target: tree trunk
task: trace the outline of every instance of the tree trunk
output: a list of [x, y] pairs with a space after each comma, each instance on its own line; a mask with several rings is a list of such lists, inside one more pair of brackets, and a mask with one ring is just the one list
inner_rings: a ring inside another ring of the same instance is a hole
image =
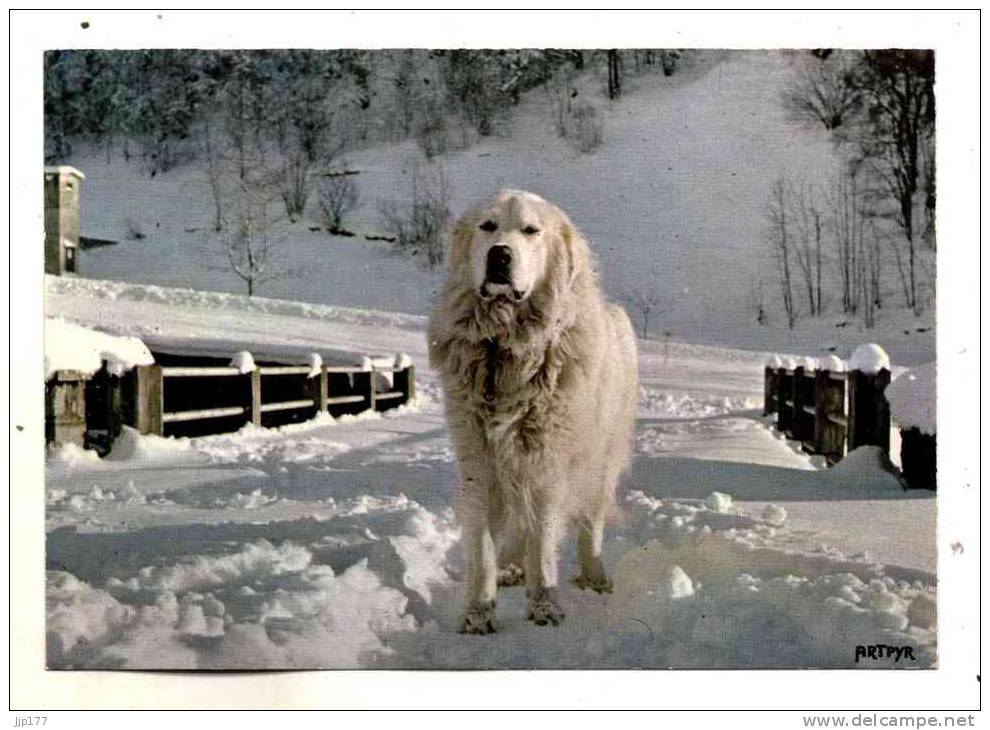
[[608, 83], [608, 95], [611, 100], [617, 99], [621, 94], [621, 75], [619, 54], [618, 50], [612, 49], [607, 51]]

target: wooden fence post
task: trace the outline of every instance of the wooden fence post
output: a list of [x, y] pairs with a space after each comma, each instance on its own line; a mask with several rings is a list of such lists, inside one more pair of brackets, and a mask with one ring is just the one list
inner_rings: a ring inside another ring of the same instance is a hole
[[916, 427], [901, 430], [901, 471], [908, 488], [919, 488], [935, 490], [937, 485], [936, 450], [936, 435], [923, 433]]
[[801, 442], [805, 441], [806, 435], [804, 425], [805, 420], [803, 411], [804, 401], [804, 366], [796, 366], [793, 372], [793, 403], [792, 412], [791, 435], [792, 439]]
[[135, 423], [140, 433], [146, 434], [163, 435], [163, 401], [164, 397], [162, 367], [155, 364], [137, 367], [137, 392], [135, 400]]
[[327, 366], [322, 364], [319, 379], [318, 412], [322, 413], [328, 411], [328, 405], [327, 401], [329, 396], [328, 385], [328, 379]]
[[793, 379], [787, 375], [787, 370], [782, 367], [777, 370], [776, 386], [777, 384], [777, 430], [783, 433], [788, 431], [791, 425], [791, 419], [792, 411], [788, 403], [793, 385]]
[[826, 442], [826, 433], [828, 428], [827, 411], [827, 391], [830, 375], [829, 371], [820, 369], [815, 373], [814, 396], [814, 409], [815, 407], [813, 438], [815, 452], [819, 454], [825, 454]]
[[776, 389], [775, 370], [769, 366], [766, 366], [764, 372], [764, 402], [763, 415], [766, 416], [775, 412], [774, 402], [776, 394]]
[[56, 372], [52, 378], [46, 382], [46, 440], [60, 445], [72, 443], [84, 448], [87, 428], [87, 408], [86, 397], [88, 374], [77, 371], [60, 370]]
[[885, 368], [874, 374], [855, 370], [848, 372], [849, 405], [847, 437], [849, 452], [863, 445], [875, 445], [880, 447], [885, 459], [889, 457], [890, 437], [890, 419], [889, 406], [884, 395], [885, 390], [890, 381], [890, 371]]
[[376, 378], [377, 372], [376, 367], [372, 364], [369, 376], [369, 407], [372, 412], [376, 412]]
[[261, 419], [262, 413], [261, 408], [262, 402], [261, 379], [261, 372], [256, 366], [250, 373], [251, 397], [250, 411], [251, 419], [251, 423], [256, 426], [261, 426]]
[[405, 370], [406, 376], [405, 398], [403, 402], [408, 403], [415, 399], [416, 394], [415, 385], [415, 367], [411, 362]]
[[414, 370], [414, 366], [411, 364], [401, 370], [395, 371], [393, 385], [394, 389], [403, 393], [403, 398], [401, 402], [403, 404], [409, 403], [415, 396]]
[[120, 435], [125, 418], [124, 407], [123, 378], [109, 372], [107, 362], [103, 360], [102, 367], [85, 384], [86, 447], [96, 450], [101, 456], [109, 453], [116, 438]]

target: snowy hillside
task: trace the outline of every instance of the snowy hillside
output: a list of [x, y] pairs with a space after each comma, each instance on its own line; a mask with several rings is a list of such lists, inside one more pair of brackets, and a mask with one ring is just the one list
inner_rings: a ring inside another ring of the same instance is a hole
[[[595, 79], [579, 79], [581, 99], [590, 99], [603, 111], [603, 144], [591, 154], [582, 154], [556, 135], [547, 95], [539, 88], [524, 95], [503, 132], [437, 158], [448, 178], [451, 214], [502, 187], [528, 188], [561, 205], [588, 237], [597, 253], [605, 289], [622, 301], [637, 293], [656, 293], [661, 300], [649, 334], [658, 339], [667, 331], [676, 340], [846, 356], [854, 345], [868, 340], [878, 341], [899, 363], [916, 364], [935, 359], [931, 308], [920, 318], [888, 306], [878, 317], [877, 329], [865, 333], [857, 317], [843, 316], [838, 302], [831, 302], [825, 317], [801, 319], [792, 333], [768, 301], [779, 295], [768, 280], [765, 294], [771, 314], [767, 326], [757, 326], [753, 291], [757, 275], [767, 277], [766, 212], [771, 185], [781, 175], [814, 183], [834, 175], [838, 161], [825, 132], [788, 120], [780, 102], [781, 91], [792, 76], [792, 59], [783, 53], [710, 52], [691, 55], [673, 77], [658, 74], [629, 77], [623, 98], [609, 103]], [[114, 158], [108, 165], [102, 152], [86, 153], [81, 145], [68, 161], [88, 175], [82, 187], [82, 234], [120, 243], [84, 251], [80, 271], [87, 277], [240, 293], [243, 285], [229, 270], [222, 238], [211, 230], [212, 202], [204, 162], [194, 160], [151, 179], [141, 162]], [[350, 151], [346, 161], [360, 192], [359, 204], [346, 223], [358, 236], [343, 237], [316, 230], [316, 210], [311, 200], [305, 219], [293, 224], [283, 218], [271, 232], [280, 243], [280, 266], [293, 274], [264, 284], [262, 295], [317, 303], [419, 314], [427, 313], [443, 274], [428, 271], [384, 243], [363, 238], [382, 233], [379, 208], [386, 201], [406, 198], [422, 154], [412, 140]], [[893, 292], [897, 286], [892, 264], [886, 271], [885, 286]]]
[[[408, 351], [417, 365], [417, 403], [383, 415], [319, 420], [270, 431], [248, 427], [237, 433], [191, 439], [163, 439], [126, 432], [105, 461], [70, 446], [50, 451], [47, 464], [47, 622], [49, 667], [216, 669], [346, 667], [891, 667], [893, 660], [855, 664], [856, 644], [912, 645], [917, 659], [897, 667], [929, 667], [935, 665], [935, 495], [903, 492], [870, 450], [859, 451], [828, 472], [774, 433], [760, 416], [763, 356], [696, 344], [640, 342], [641, 386], [635, 461], [606, 532], [605, 561], [616, 584], [613, 595], [588, 594], [565, 585], [562, 600], [568, 619], [556, 629], [526, 623], [522, 587], [499, 592], [500, 633], [484, 638], [456, 634], [464, 570], [449, 503], [458, 478], [434, 375], [425, 364], [422, 318], [97, 282], [49, 280], [48, 312], [116, 331], [147, 336], [159, 322], [166, 337], [213, 339], [224, 327], [244, 327], [246, 336], [304, 350], [326, 345]], [[576, 570], [573, 539], [562, 547], [562, 576]]]

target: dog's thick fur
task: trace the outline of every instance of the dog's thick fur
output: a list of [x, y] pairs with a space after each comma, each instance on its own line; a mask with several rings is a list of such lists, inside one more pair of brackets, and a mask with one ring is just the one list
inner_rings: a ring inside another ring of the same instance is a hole
[[[557, 623], [564, 617], [557, 601], [557, 545], [568, 525], [576, 525], [580, 566], [577, 586], [603, 591], [611, 589], [601, 558], [604, 523], [619, 476], [631, 457], [637, 383], [636, 347], [629, 319], [621, 308], [606, 303], [600, 290], [588, 246], [563, 211], [537, 196], [517, 191], [504, 191], [465, 215], [454, 228], [449, 275], [429, 324], [429, 358], [442, 377], [448, 423], [462, 475], [455, 501], [466, 553], [467, 605], [460, 629], [468, 634], [495, 631], [494, 610], [497, 583], [525, 576], [530, 618], [538, 624]], [[484, 254], [491, 245], [508, 245], [520, 267], [520, 283], [492, 297], [484, 282]]]

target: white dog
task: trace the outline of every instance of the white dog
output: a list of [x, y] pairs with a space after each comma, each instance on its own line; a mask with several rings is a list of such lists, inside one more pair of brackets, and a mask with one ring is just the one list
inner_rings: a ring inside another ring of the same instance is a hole
[[612, 590], [601, 557], [604, 522], [619, 476], [631, 456], [637, 382], [635, 340], [629, 320], [622, 308], [606, 304], [598, 286], [587, 244], [561, 210], [534, 194], [508, 190], [464, 215], [455, 228], [448, 277], [429, 325], [430, 362], [442, 375], [448, 423], [463, 477], [454, 503], [462, 527], [467, 567], [467, 607], [460, 627], [463, 633], [493, 633], [496, 584], [513, 584], [524, 575], [529, 603], [528, 618], [541, 625], [559, 623], [565, 616], [557, 601], [557, 545], [569, 523], [577, 526], [580, 570], [576, 585], [601, 592]]

